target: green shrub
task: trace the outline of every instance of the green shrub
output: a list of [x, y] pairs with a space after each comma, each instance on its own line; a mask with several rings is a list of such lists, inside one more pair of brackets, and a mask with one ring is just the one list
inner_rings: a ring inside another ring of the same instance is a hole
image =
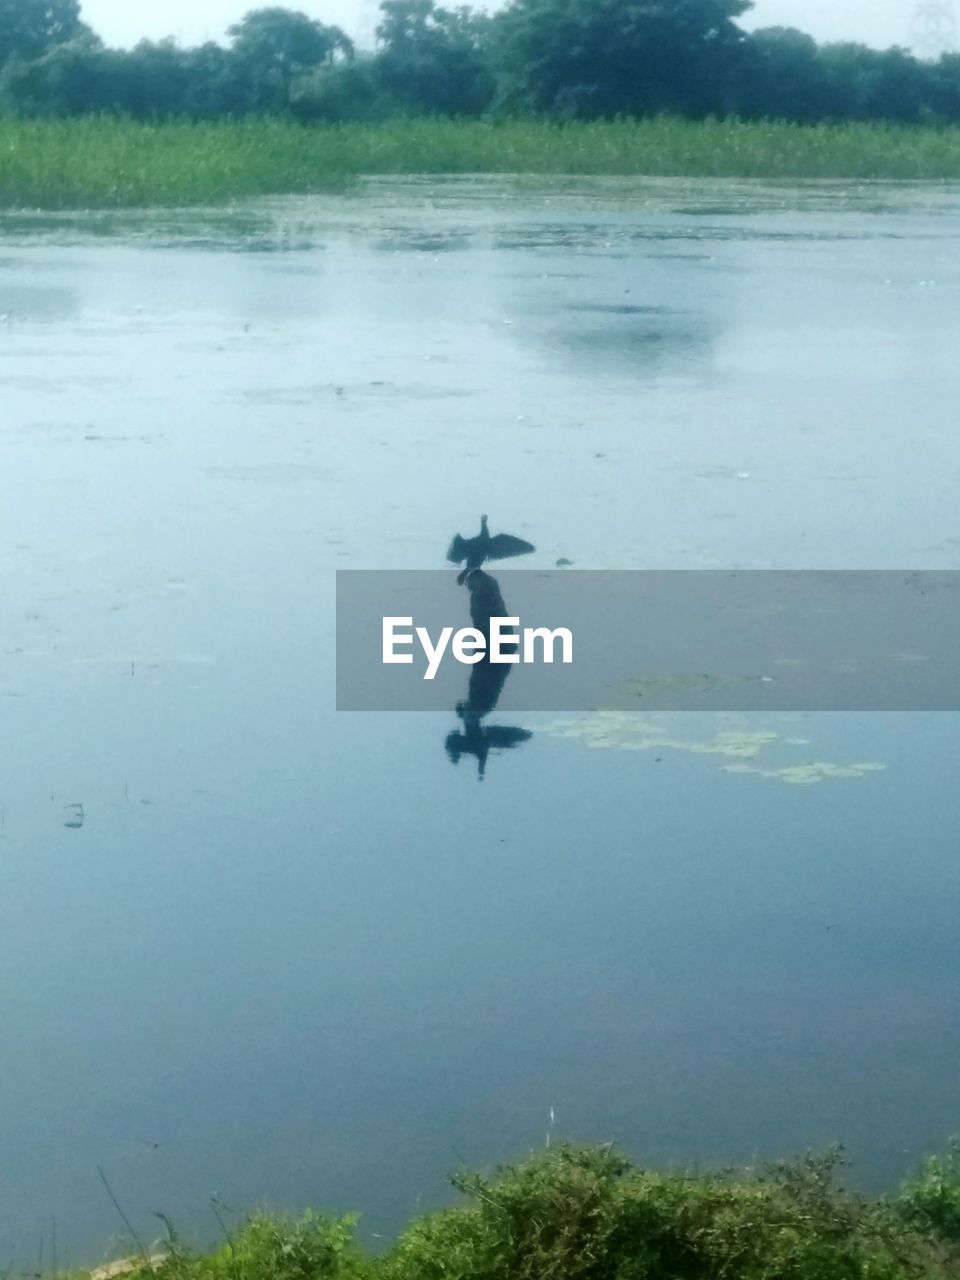
[[130, 1280], [960, 1280], [960, 1144], [929, 1162], [894, 1200], [869, 1201], [842, 1188], [837, 1179], [839, 1152], [739, 1173], [661, 1174], [636, 1167], [610, 1147], [586, 1148], [562, 1147], [498, 1171], [491, 1177], [465, 1173], [454, 1180], [462, 1202], [413, 1222], [387, 1253], [373, 1257], [356, 1243], [353, 1218], [334, 1219], [311, 1214], [295, 1220], [256, 1216], [216, 1253], [204, 1256], [186, 1252], [168, 1222], [168, 1256], [155, 1271], [142, 1268]]
[[945, 1242], [960, 1246], [960, 1139], [954, 1139], [944, 1154], [931, 1157], [924, 1163], [918, 1176], [905, 1184], [897, 1203], [900, 1210], [907, 1219], [927, 1230]]
[[839, 1190], [834, 1181], [836, 1156], [798, 1161], [753, 1177], [661, 1175], [634, 1168], [611, 1150], [563, 1149], [502, 1172], [492, 1182], [475, 1175], [457, 1180], [469, 1202], [411, 1226], [382, 1264], [384, 1280], [868, 1280], [900, 1280], [907, 1277], [938, 1277], [950, 1274], [918, 1235], [884, 1211]]
[[354, 1235], [355, 1218], [334, 1219], [311, 1212], [293, 1220], [259, 1215], [253, 1218], [218, 1252], [208, 1255], [197, 1255], [185, 1250], [168, 1224], [168, 1257], [156, 1271], [141, 1270], [129, 1280], [368, 1280], [373, 1275], [372, 1264], [356, 1242]]

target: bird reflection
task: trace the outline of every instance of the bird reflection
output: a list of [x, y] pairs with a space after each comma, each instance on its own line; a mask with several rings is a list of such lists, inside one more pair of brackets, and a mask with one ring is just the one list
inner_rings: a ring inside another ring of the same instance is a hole
[[471, 570], [479, 568], [486, 560], [509, 558], [533, 552], [534, 546], [522, 539], [506, 534], [490, 535], [488, 528], [488, 516], [481, 515], [481, 532], [475, 538], [465, 539], [458, 533], [454, 536], [447, 553], [448, 560], [455, 564], [465, 563], [465, 569], [458, 575], [457, 582], [463, 586]]
[[[529, 730], [508, 726], [483, 726], [482, 720], [495, 710], [512, 665], [492, 662], [485, 657], [471, 668], [466, 701], [457, 703], [456, 713], [462, 722], [462, 729], [449, 733], [444, 744], [451, 763], [458, 764], [462, 756], [471, 755], [477, 759], [479, 780], [484, 780], [489, 751], [514, 749], [534, 736]], [[473, 627], [485, 636], [489, 653], [490, 618], [509, 616], [498, 582], [490, 575], [477, 568], [470, 569], [469, 564], [457, 581], [465, 584], [470, 592], [470, 614]], [[484, 516], [483, 527], [485, 532], [487, 522]]]
[[483, 727], [477, 722], [471, 722], [464, 718], [464, 732], [453, 731], [448, 735], [445, 746], [449, 758], [453, 764], [458, 764], [462, 756], [469, 755], [476, 757], [478, 764], [478, 776], [481, 781], [485, 778], [487, 758], [491, 750], [502, 750], [515, 748], [532, 737], [531, 731], [516, 727], [502, 726]]

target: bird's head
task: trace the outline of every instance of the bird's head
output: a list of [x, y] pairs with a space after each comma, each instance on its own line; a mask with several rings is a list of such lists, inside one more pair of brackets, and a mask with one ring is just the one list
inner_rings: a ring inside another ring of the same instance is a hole
[[487, 528], [488, 518], [485, 514], [481, 516], [481, 530], [485, 532]]

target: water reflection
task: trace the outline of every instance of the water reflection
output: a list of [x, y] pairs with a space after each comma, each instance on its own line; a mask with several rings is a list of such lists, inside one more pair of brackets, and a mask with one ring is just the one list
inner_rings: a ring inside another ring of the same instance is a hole
[[[492, 663], [489, 658], [491, 618], [510, 616], [497, 580], [480, 569], [467, 567], [458, 577], [458, 582], [465, 583], [470, 594], [471, 625], [484, 636], [487, 644], [487, 655], [471, 668], [466, 700], [457, 703], [456, 712], [463, 725], [462, 730], [450, 732], [444, 746], [452, 763], [458, 764], [463, 755], [472, 755], [477, 759], [479, 780], [484, 780], [489, 751], [514, 749], [534, 736], [530, 731], [518, 727], [494, 725], [485, 727], [481, 721], [495, 710], [512, 666], [504, 663]], [[463, 547], [473, 546], [472, 555], [481, 554], [484, 536], [487, 542], [496, 543], [501, 537], [518, 544], [521, 540], [502, 535], [490, 540], [484, 515], [481, 534], [468, 543], [457, 535], [451, 547], [451, 559], [458, 543]], [[500, 554], [522, 554], [519, 550]]]
[[471, 246], [470, 238], [462, 233], [432, 234], [405, 228], [391, 228], [387, 234], [377, 241], [376, 247], [380, 252], [395, 253], [420, 252], [433, 254], [467, 251]]
[[561, 352], [565, 361], [596, 371], [601, 368], [634, 373], [659, 374], [685, 367], [691, 362], [708, 363], [719, 335], [719, 329], [713, 320], [705, 316], [662, 305], [600, 304], [577, 301], [555, 312], [543, 336], [553, 350]]
[[458, 707], [458, 714], [464, 714], [464, 731], [453, 731], [448, 735], [445, 745], [448, 756], [453, 764], [458, 764], [463, 755], [474, 755], [478, 762], [478, 777], [482, 781], [485, 776], [487, 758], [491, 750], [501, 751], [514, 748], [529, 740], [533, 736], [531, 731], [511, 726], [495, 726], [483, 727], [477, 721], [473, 721], [461, 710], [466, 704], [460, 703]]

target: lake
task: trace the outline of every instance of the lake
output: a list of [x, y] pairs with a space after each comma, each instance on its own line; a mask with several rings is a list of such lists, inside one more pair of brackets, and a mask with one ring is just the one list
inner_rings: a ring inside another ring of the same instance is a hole
[[0, 345], [3, 609], [0, 697], [7, 748], [0, 783], [0, 1139], [0, 1263], [78, 1262], [99, 1260], [123, 1232], [97, 1166], [144, 1238], [160, 1235], [159, 1209], [194, 1239], [215, 1238], [212, 1195], [240, 1214], [257, 1205], [362, 1210], [365, 1234], [390, 1238], [413, 1213], [443, 1202], [450, 1170], [515, 1158], [550, 1141], [618, 1139], [633, 1157], [661, 1167], [752, 1161], [844, 1141], [858, 1186], [888, 1188], [960, 1126], [957, 715], [528, 715], [516, 748], [453, 764], [444, 746], [456, 715], [334, 712], [334, 579], [337, 568], [441, 569], [452, 533], [475, 534], [481, 514], [539, 549], [518, 567], [594, 569], [941, 569], [959, 567], [960, 187], [462, 178], [369, 181], [348, 196], [264, 201], [220, 212], [0, 216]]

